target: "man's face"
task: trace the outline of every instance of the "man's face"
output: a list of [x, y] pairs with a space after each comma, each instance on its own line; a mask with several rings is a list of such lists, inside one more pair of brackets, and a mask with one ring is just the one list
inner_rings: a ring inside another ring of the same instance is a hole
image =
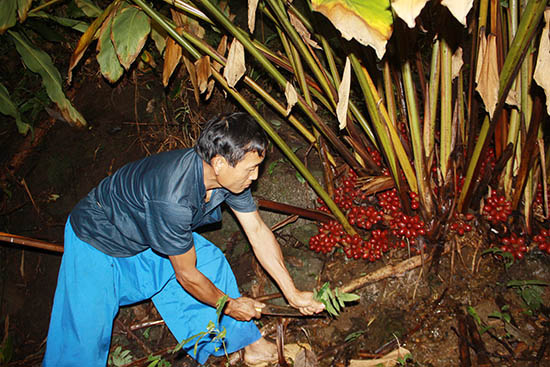
[[250, 186], [252, 182], [258, 178], [259, 165], [263, 162], [264, 157], [255, 152], [247, 152], [241, 161], [239, 161], [233, 168], [223, 157], [218, 157], [221, 161], [217, 174], [217, 182], [223, 187], [236, 194], [240, 193]]

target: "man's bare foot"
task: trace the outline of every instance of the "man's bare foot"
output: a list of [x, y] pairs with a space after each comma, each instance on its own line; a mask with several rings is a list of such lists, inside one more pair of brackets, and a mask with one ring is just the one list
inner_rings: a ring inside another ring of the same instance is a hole
[[276, 345], [262, 337], [260, 339], [244, 348], [244, 362], [248, 365], [254, 365], [259, 364], [263, 362], [269, 362], [276, 361], [278, 357]]

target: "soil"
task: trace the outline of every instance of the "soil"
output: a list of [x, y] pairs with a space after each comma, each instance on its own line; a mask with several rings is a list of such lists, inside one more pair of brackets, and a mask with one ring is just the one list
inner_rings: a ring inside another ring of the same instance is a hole
[[[485, 354], [494, 366], [550, 366], [548, 306], [550, 302], [548, 287], [541, 287], [542, 308], [530, 315], [517, 287], [506, 287], [508, 281], [533, 279], [550, 282], [550, 258], [534, 253], [506, 268], [501, 259], [481, 254], [485, 245], [483, 239], [475, 235], [459, 239], [461, 251], [443, 255], [430, 263], [401, 275], [366, 285], [355, 292], [361, 296], [360, 301], [347, 305], [339, 317], [295, 318], [262, 317], [258, 322], [268, 338], [277, 338], [275, 324], [283, 322], [285, 343], [309, 344], [322, 366], [348, 366], [351, 360], [376, 359], [400, 346], [409, 350], [412, 358], [407, 365], [444, 367], [460, 365], [459, 341], [464, 340], [461, 320], [468, 320], [468, 307], [489, 329], [481, 334], [479, 344], [465, 346], [474, 365], [481, 365]], [[26, 236], [60, 244], [63, 240], [63, 226], [72, 206], [103, 178], [126, 163], [160, 151], [189, 146], [198, 131], [200, 123], [219, 113], [237, 110], [219, 91], [198, 107], [183, 87], [181, 94], [167, 97], [155, 74], [133, 71], [137, 75], [112, 86], [95, 77], [81, 78], [72, 92], [75, 105], [89, 122], [87, 129], [72, 128], [62, 121], [55, 121], [41, 142], [9, 179], [0, 207], [0, 231]], [[0, 295], [3, 347], [13, 343], [13, 355], [9, 357], [9, 347], [2, 350], [5, 366], [39, 366], [43, 353], [57, 274], [61, 258], [59, 254], [1, 243], [0, 248], [1, 285]], [[341, 286], [356, 278], [390, 264], [396, 264], [409, 257], [405, 250], [393, 251], [375, 263], [347, 260], [339, 250], [330, 255], [318, 255], [307, 248], [308, 238], [317, 233], [316, 222], [300, 219], [275, 232], [282, 246], [288, 268], [301, 289], [310, 290], [329, 280], [332, 287]], [[149, 354], [159, 355], [173, 366], [195, 366], [194, 360], [183, 353], [169, 353], [176, 342], [164, 325], [136, 328], [144, 323], [160, 319], [151, 302], [144, 302], [134, 306], [122, 308], [115, 322], [111, 351], [118, 347], [131, 352], [133, 366], [147, 366]], [[222, 225], [203, 234], [223, 249], [234, 269], [243, 293], [254, 297], [279, 292], [258, 267], [236, 222], [228, 212], [224, 212]], [[270, 148], [261, 177], [253, 187], [255, 196], [313, 209], [316, 196], [308, 186], [300, 182], [295, 171], [276, 148]], [[322, 176], [319, 163], [299, 135], [272, 118], [268, 118], [318, 178]], [[5, 168], [24, 141], [7, 121], [0, 125], [1, 163]], [[262, 215], [269, 226], [277, 224], [287, 216], [261, 210]], [[208, 365], [225, 366], [225, 358], [209, 358]], [[268, 301], [283, 304], [281, 297]], [[510, 315], [506, 322], [503, 313]]]

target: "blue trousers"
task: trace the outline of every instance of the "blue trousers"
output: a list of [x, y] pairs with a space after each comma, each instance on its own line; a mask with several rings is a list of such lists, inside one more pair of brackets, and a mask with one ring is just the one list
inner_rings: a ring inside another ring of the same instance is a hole
[[[132, 257], [118, 258], [109, 256], [77, 238], [68, 220], [65, 229], [64, 251], [52, 310], [43, 367], [84, 366], [106, 366], [110, 345], [113, 321], [120, 307], [148, 299], [152, 300], [169, 329], [179, 342], [206, 330], [209, 321], [216, 322], [216, 309], [202, 303], [186, 292], [176, 280], [173, 268], [168, 258], [159, 255], [149, 249]], [[198, 234], [193, 233], [197, 260], [197, 268], [221, 290], [234, 299], [240, 296], [235, 278], [222, 252], [213, 244]], [[240, 322], [224, 314], [220, 321], [219, 329], [226, 328], [225, 346], [228, 353], [239, 350], [259, 339], [261, 335], [253, 322]], [[205, 337], [199, 342], [195, 356], [194, 350], [196, 339], [187, 343], [183, 348], [202, 365], [210, 355], [223, 355], [224, 351], [221, 342], [211, 342], [211, 337]]]

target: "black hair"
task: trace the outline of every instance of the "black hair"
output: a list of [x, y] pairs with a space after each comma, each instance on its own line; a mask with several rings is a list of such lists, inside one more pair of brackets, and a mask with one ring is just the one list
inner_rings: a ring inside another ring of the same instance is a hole
[[206, 163], [210, 164], [213, 157], [219, 155], [225, 158], [231, 166], [235, 166], [248, 152], [255, 152], [262, 157], [266, 150], [268, 142], [267, 138], [263, 130], [249, 114], [241, 112], [216, 117], [207, 122], [205, 127], [198, 138], [194, 149], [198, 154]]

